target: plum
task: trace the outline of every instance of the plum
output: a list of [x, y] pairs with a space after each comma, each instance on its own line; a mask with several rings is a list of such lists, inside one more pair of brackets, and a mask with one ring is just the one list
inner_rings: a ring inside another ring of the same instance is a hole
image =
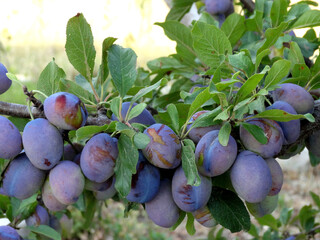
[[267, 143], [263, 144], [256, 140], [252, 134], [248, 131], [241, 125], [240, 128], [240, 138], [243, 144], [247, 149], [260, 155], [265, 158], [269, 158], [274, 156], [280, 152], [283, 144], [284, 138], [282, 130], [278, 123], [272, 120], [266, 119], [262, 119], [259, 118], [255, 119], [251, 119], [246, 122], [260, 127], [264, 132], [264, 133], [267, 138]]
[[172, 183], [169, 179], [163, 179], [160, 184], [160, 188], [156, 196], [150, 201], [145, 203], [145, 209], [148, 216], [156, 225], [166, 228], [170, 228], [176, 223], [179, 218], [180, 211], [178, 207], [173, 200], [171, 187]]
[[68, 217], [66, 214], [63, 214], [59, 220], [61, 228], [62, 236], [64, 238], [70, 238], [71, 233], [72, 231], [73, 223], [73, 219]]
[[248, 151], [242, 151], [238, 156], [230, 171], [230, 178], [233, 186], [237, 194], [246, 201], [252, 203], [256, 203], [260, 202], [266, 198], [270, 191], [272, 186], [272, 176], [268, 165], [264, 159], [258, 155], [252, 152]]
[[72, 204], [76, 202], [83, 191], [85, 182], [84, 177], [79, 166], [75, 163], [71, 161], [66, 160], [62, 161], [52, 169], [50, 170], [49, 177], [49, 181], [53, 195], [55, 196], [58, 201], [66, 205]]
[[84, 105], [78, 97], [70, 93], [64, 92], [59, 92], [49, 96], [49, 97], [45, 99], [44, 104], [44, 112], [46, 117], [51, 123], [59, 128], [66, 130], [74, 130], [79, 128], [85, 125], [88, 115], [88, 113]]
[[59, 202], [53, 194], [49, 181], [49, 179], [47, 179], [44, 184], [42, 188], [42, 199], [45, 206], [51, 211], [59, 211], [63, 210], [67, 208], [67, 205], [63, 204], [64, 203]]
[[107, 199], [111, 198], [116, 194], [115, 183], [115, 177], [113, 177], [104, 182], [104, 189], [106, 190], [98, 191], [94, 191], [93, 193], [97, 200], [101, 201], [105, 201]]
[[9, 226], [0, 226], [0, 239], [3, 240], [21, 240], [21, 238], [18, 233], [15, 229]]
[[254, 217], [259, 218], [257, 217], [262, 217], [265, 215], [270, 214], [276, 209], [278, 202], [278, 195], [273, 195], [275, 196], [268, 196], [260, 202], [256, 203], [252, 203], [246, 202], [246, 205], [249, 211]]
[[226, 13], [229, 9], [232, 4], [232, 1], [230, 0], [205, 0], [205, 4], [206, 10], [207, 12], [213, 15], [217, 15]]
[[58, 129], [54, 126], [47, 120], [43, 118], [39, 118], [29, 122], [25, 127], [23, 133], [22, 139], [24, 147], [25, 152], [28, 157], [34, 166], [40, 169], [44, 170], [48, 170], [54, 167], [60, 160], [62, 156], [63, 152], [63, 139]]
[[49, 215], [49, 226], [55, 230], [60, 234], [62, 233], [61, 225], [59, 220], [56, 216], [52, 215]]
[[269, 167], [272, 178], [272, 186], [270, 191], [268, 195], [271, 196], [277, 195], [280, 191], [282, 187], [283, 183], [283, 174], [282, 169], [279, 163], [273, 158], [269, 158], [265, 160], [267, 164]]
[[8, 72], [5, 66], [1, 63], [0, 64], [0, 94], [2, 94], [7, 91], [10, 87], [12, 83], [12, 81], [7, 77], [6, 73]]
[[181, 165], [181, 167], [177, 168], [174, 174], [172, 181], [172, 192], [173, 198], [178, 207], [182, 210], [188, 212], [193, 212], [205, 206], [209, 200], [211, 194], [212, 188], [212, 183], [210, 178], [203, 176], [199, 174], [201, 180], [201, 184], [198, 186], [192, 186], [187, 184], [187, 179], [183, 170]]
[[34, 226], [45, 225], [49, 225], [49, 215], [46, 209], [39, 205], [37, 205], [37, 206], [34, 213], [29, 217], [26, 220], [27, 227], [28, 226]]
[[[193, 128], [190, 130], [188, 135], [190, 139], [196, 143], [198, 143], [201, 138], [207, 133], [213, 130], [218, 130], [222, 127], [219, 125], [213, 125], [211, 126], [203, 127], [199, 127]], [[189, 130], [191, 126], [191, 125], [198, 117], [207, 112], [210, 112], [208, 111], [204, 110], [196, 113], [192, 116], [189, 123], [187, 127], [187, 130]]]
[[284, 101], [290, 104], [295, 110], [298, 114], [300, 114], [313, 113], [314, 109], [314, 101], [310, 93], [300, 86], [292, 83], [284, 83], [279, 85], [280, 87], [271, 92], [271, 95], [274, 101]]
[[320, 131], [318, 130], [319, 131], [315, 131], [307, 138], [306, 142], [306, 146], [310, 153], [311, 153], [315, 156], [319, 158], [320, 158]]
[[90, 180], [99, 183], [103, 182], [110, 178], [114, 174], [114, 170], [115, 162], [118, 156], [118, 152], [117, 143], [111, 138], [109, 134], [105, 133], [101, 133], [92, 137], [86, 144], [81, 154], [80, 163], [81, 168], [85, 176]]
[[32, 164], [24, 152], [12, 160], [9, 165], [4, 174], [3, 181], [3, 189], [6, 194], [11, 197], [15, 197], [19, 199], [25, 199], [30, 197], [38, 191], [41, 187], [45, 179], [45, 172], [37, 168]]
[[144, 155], [150, 163], [160, 168], [171, 169], [176, 168], [181, 162], [181, 145], [180, 141], [178, 137], [172, 129], [167, 126], [163, 124], [154, 124], [149, 127], [145, 129], [144, 133], [150, 138], [150, 141], [145, 149], [142, 150]]
[[83, 145], [76, 143], [71, 144], [73, 145], [69, 144], [64, 145], [63, 155], [63, 159], [66, 160], [74, 160], [75, 157], [80, 153], [81, 153], [82, 149], [83, 149]]
[[86, 178], [85, 181], [85, 189], [91, 191], [104, 191], [108, 189], [112, 184], [113, 180], [113, 177], [110, 177], [109, 179], [104, 182], [100, 183], [95, 182], [90, 180]]
[[[156, 123], [155, 120], [151, 114], [148, 110], [144, 109], [138, 116], [133, 118], [129, 120], [129, 123], [138, 123], [146, 125], [151, 125]], [[130, 106], [130, 102], [124, 102], [123, 104], [122, 102], [121, 115], [124, 120]], [[118, 118], [113, 114], [112, 113], [111, 119], [117, 121], [118, 121]], [[136, 103], [134, 103], [131, 109], [138, 104]]]
[[139, 152], [139, 158], [138, 162], [136, 166], [136, 173], [132, 177], [131, 185], [131, 189], [129, 193], [126, 197], [128, 201], [134, 202], [143, 203], [147, 202], [151, 200], [155, 197], [159, 190], [160, 184], [160, 174], [159, 169], [149, 163], [142, 154], [143, 153]]
[[[292, 120], [288, 122], [277, 122], [280, 126], [283, 132], [284, 138], [284, 143], [285, 145], [293, 143], [299, 138], [300, 134], [300, 120], [298, 119], [296, 120]], [[294, 109], [289, 103], [282, 101], [276, 101], [269, 107], [266, 109], [277, 109], [285, 111], [291, 114], [297, 114], [297, 113]]]
[[206, 206], [205, 206], [200, 209], [199, 209], [192, 213], [196, 221], [202, 225], [208, 228], [211, 228], [217, 225], [217, 223], [210, 212], [208, 207]]
[[13, 158], [19, 154], [21, 152], [22, 148], [22, 140], [21, 135], [18, 129], [17, 128], [11, 121], [6, 118], [2, 116], [0, 116], [0, 143], [1, 141], [0, 148], [0, 158], [8, 159]]
[[212, 177], [220, 175], [227, 171], [231, 166], [235, 160], [237, 155], [237, 144], [235, 140], [232, 136], [229, 136], [229, 141], [227, 146], [222, 146], [219, 141], [218, 137], [219, 133], [219, 130], [214, 130], [209, 132], [202, 137], [196, 147], [195, 154], [196, 161], [199, 171], [202, 175]]

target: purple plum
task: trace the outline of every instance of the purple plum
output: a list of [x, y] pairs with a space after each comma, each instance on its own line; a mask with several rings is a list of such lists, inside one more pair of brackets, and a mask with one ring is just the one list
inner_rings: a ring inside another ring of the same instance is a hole
[[1, 63], [0, 64], [0, 94], [2, 94], [7, 91], [10, 87], [12, 83], [12, 81], [7, 77], [6, 73], [8, 72], [5, 66]]
[[283, 183], [283, 174], [282, 169], [279, 163], [273, 158], [269, 158], [265, 160], [267, 164], [269, 167], [272, 178], [272, 186], [270, 191], [268, 195], [271, 196], [277, 195], [280, 191], [282, 187]]
[[172, 129], [167, 126], [163, 124], [154, 124], [149, 127], [145, 129], [144, 133], [150, 138], [150, 141], [146, 148], [142, 150], [144, 155], [150, 163], [160, 168], [172, 169], [177, 167], [181, 162], [181, 145], [180, 141], [178, 137]]
[[22, 239], [19, 235], [17, 231], [13, 228], [9, 226], [0, 226], [0, 239], [3, 240], [20, 240]]
[[18, 129], [17, 128], [11, 121], [6, 118], [2, 116], [0, 116], [0, 143], [1, 141], [0, 148], [0, 158], [8, 159], [13, 158], [19, 154], [21, 152], [22, 148], [22, 140], [21, 135]]
[[28, 218], [27, 217], [26, 222], [27, 226], [34, 226], [45, 225], [49, 225], [49, 215], [46, 209], [39, 205], [37, 205], [37, 206], [34, 213]]
[[262, 217], [265, 215], [270, 214], [276, 209], [278, 202], [278, 195], [273, 195], [275, 196], [268, 196], [263, 200], [260, 202], [256, 203], [252, 203], [246, 202], [246, 205], [249, 211], [254, 217], [259, 218], [257, 217]]
[[94, 191], [93, 193], [97, 200], [101, 201], [105, 201], [107, 199], [111, 198], [117, 193], [115, 187], [115, 177], [113, 177], [104, 182], [104, 189], [106, 190], [98, 191]]
[[232, 4], [232, 1], [230, 0], [205, 0], [205, 3], [206, 11], [212, 15], [217, 15], [226, 13], [229, 9]]
[[203, 226], [208, 227], [206, 228], [211, 228], [217, 225], [217, 223], [210, 212], [208, 207], [206, 206], [203, 207], [203, 208], [196, 210], [198, 211], [192, 212], [192, 213], [196, 221], [202, 225]]
[[44, 184], [42, 188], [42, 199], [45, 206], [51, 211], [59, 211], [63, 210], [67, 208], [67, 205], [64, 204], [58, 201], [54, 195], [51, 188], [50, 184], [49, 179], [47, 179]]
[[84, 105], [78, 97], [70, 93], [64, 92], [59, 92], [49, 96], [49, 97], [45, 99], [44, 104], [44, 112], [47, 119], [54, 125], [59, 128], [66, 130], [74, 130], [79, 128], [85, 125], [88, 115], [88, 113]]

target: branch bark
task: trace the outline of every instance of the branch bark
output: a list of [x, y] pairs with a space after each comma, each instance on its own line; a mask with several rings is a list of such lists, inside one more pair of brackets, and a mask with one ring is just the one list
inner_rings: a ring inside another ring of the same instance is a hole
[[254, 12], [255, 7], [255, 3], [251, 0], [240, 0], [240, 1], [249, 12]]

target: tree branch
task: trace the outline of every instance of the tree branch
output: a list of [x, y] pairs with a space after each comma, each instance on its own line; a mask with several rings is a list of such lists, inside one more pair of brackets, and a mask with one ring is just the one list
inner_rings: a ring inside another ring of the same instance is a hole
[[240, 0], [240, 1], [249, 12], [254, 12], [255, 7], [255, 3], [251, 0]]

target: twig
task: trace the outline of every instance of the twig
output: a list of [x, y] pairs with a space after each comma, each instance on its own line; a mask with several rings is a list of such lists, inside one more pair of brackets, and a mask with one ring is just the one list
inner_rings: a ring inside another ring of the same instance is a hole
[[255, 8], [255, 3], [251, 0], [240, 0], [240, 1], [249, 12], [253, 12]]

